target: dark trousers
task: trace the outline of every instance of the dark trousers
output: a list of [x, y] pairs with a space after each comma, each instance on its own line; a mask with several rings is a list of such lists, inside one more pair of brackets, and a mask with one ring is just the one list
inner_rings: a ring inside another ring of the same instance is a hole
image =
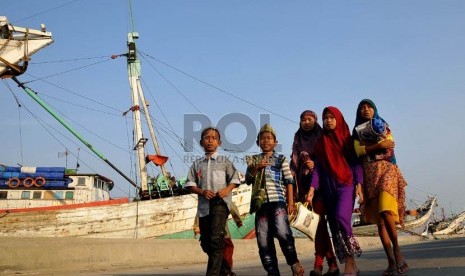
[[225, 202], [220, 198], [214, 198], [210, 200], [210, 208], [209, 215], [199, 218], [199, 224], [201, 236], [200, 241], [202, 249], [208, 256], [208, 262], [206, 275], [209, 276], [228, 275], [232, 270], [223, 256], [225, 229], [226, 222], [229, 215], [229, 210]]

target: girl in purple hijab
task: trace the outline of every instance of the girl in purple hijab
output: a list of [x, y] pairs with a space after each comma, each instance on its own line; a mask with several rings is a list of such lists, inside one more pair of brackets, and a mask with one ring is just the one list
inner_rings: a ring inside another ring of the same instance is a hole
[[311, 176], [311, 172], [313, 169], [313, 149], [316, 142], [322, 134], [322, 129], [317, 120], [317, 116], [315, 112], [306, 109], [300, 116], [300, 121], [299, 128], [295, 134], [293, 143], [290, 167], [293, 174], [297, 182], [297, 201], [301, 202], [305, 202], [306, 197], [310, 184]]

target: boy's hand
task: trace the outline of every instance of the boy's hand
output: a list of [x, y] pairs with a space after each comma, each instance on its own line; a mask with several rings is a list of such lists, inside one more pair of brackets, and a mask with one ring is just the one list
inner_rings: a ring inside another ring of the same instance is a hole
[[228, 195], [230, 191], [228, 188], [224, 188], [220, 190], [215, 194], [221, 198], [223, 198], [227, 196], [228, 196]]
[[209, 200], [216, 196], [216, 195], [213, 191], [209, 190], [203, 190], [202, 195]]
[[223, 198], [229, 195], [229, 193], [233, 190], [235, 186], [234, 184], [232, 184], [228, 185], [228, 186], [224, 188], [219, 190], [216, 194], [216, 196], [220, 196], [218, 197]]
[[255, 167], [255, 171], [257, 171], [271, 165], [271, 163], [267, 160], [269, 159], [263, 159], [261, 162], [261, 163], [256, 164]]
[[291, 203], [293, 204], [288, 204], [288, 213], [289, 215], [293, 214], [296, 210], [295, 208], [295, 204]]

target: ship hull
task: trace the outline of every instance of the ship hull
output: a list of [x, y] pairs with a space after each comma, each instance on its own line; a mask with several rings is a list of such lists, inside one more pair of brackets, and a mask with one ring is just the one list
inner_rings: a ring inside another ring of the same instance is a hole
[[[21, 209], [0, 210], [0, 236], [11, 237], [78, 237], [101, 238], [166, 238], [177, 233], [192, 231], [191, 237], [194, 238], [193, 229], [194, 222], [197, 212], [197, 195], [189, 194], [150, 200], [128, 202], [124, 199], [68, 205]], [[250, 196], [250, 186], [242, 185], [233, 191], [233, 201], [237, 206], [241, 214], [246, 214], [249, 208]], [[240, 239], [243, 234], [234, 236]], [[247, 230], [243, 235], [248, 234]]]

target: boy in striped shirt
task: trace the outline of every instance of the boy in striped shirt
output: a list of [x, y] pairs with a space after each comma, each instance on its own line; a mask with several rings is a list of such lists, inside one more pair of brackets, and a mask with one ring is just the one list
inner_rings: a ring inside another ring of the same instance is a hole
[[253, 184], [252, 199], [262, 196], [262, 204], [254, 204], [254, 200], [252, 200], [251, 212], [256, 212], [255, 219], [255, 226], [257, 242], [259, 249], [259, 253], [262, 264], [268, 275], [280, 275], [274, 240], [274, 236], [278, 239], [282, 252], [286, 259], [287, 264], [291, 266], [293, 275], [304, 276], [304, 270], [297, 257], [294, 238], [290, 226], [288, 218], [288, 210], [293, 212], [293, 191], [294, 181], [289, 166], [288, 160], [282, 155], [277, 154], [274, 150], [277, 144], [276, 135], [275, 131], [269, 124], [265, 124], [261, 128], [257, 137], [257, 144], [262, 150], [261, 154], [246, 157], [247, 166], [246, 181], [248, 185]]

